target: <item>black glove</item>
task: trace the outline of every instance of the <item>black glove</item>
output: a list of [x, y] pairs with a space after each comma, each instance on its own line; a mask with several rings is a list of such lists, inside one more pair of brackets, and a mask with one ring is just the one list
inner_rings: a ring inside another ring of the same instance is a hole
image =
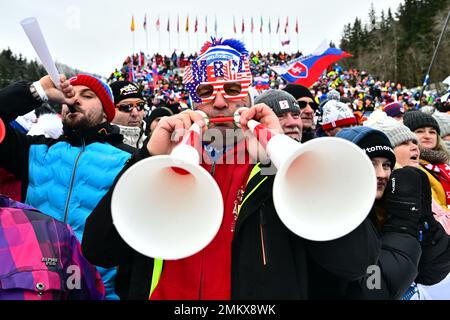
[[418, 239], [420, 238], [423, 222], [431, 216], [432, 218], [431, 203], [431, 188], [427, 175], [418, 168], [410, 167], [404, 167], [393, 172], [385, 191], [385, 206], [387, 215], [387, 219], [383, 231], [386, 232], [403, 232], [408, 233]]

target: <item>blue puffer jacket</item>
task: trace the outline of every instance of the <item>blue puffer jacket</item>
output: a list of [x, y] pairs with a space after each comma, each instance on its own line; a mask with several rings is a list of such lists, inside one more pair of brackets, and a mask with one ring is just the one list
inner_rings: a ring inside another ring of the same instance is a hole
[[[81, 242], [86, 220], [101, 199], [112, 185], [117, 175], [123, 167], [135, 149], [124, 144], [118, 128], [108, 123], [104, 123], [92, 128], [75, 131], [67, 131], [58, 140], [48, 139], [43, 136], [32, 137], [26, 135], [10, 126], [9, 122], [18, 116], [25, 114], [40, 105], [34, 100], [29, 90], [29, 84], [25, 82], [19, 82], [0, 90], [0, 117], [6, 125], [6, 135], [4, 140], [0, 145], [0, 166], [12, 173], [22, 182], [22, 201], [51, 216], [70, 225], [77, 237]], [[98, 268], [105, 285], [107, 299], [119, 299], [114, 290], [115, 268], [107, 269]]]
[[[86, 220], [95, 207], [111, 186], [116, 176], [130, 156], [128, 152], [119, 149], [107, 143], [93, 143], [86, 146], [75, 147], [66, 142], [62, 141], [50, 147], [45, 144], [32, 145], [30, 149], [29, 166], [29, 180], [26, 203], [57, 219], [70, 225], [81, 243]], [[115, 268], [105, 269], [98, 267], [100, 273], [105, 286], [107, 299], [119, 299], [114, 291], [114, 281], [116, 274]]]

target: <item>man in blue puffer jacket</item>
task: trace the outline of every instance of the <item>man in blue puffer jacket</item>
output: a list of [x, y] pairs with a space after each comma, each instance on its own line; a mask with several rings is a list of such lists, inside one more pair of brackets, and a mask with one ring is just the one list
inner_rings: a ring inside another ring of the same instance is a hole
[[[122, 143], [123, 139], [117, 127], [111, 125], [110, 121], [114, 118], [115, 110], [111, 89], [97, 78], [87, 75], [78, 75], [68, 80], [61, 75], [60, 90], [55, 87], [48, 75], [31, 84], [23, 81], [18, 82], [0, 90], [0, 117], [6, 125], [6, 134], [4, 140], [0, 145], [0, 165], [14, 174], [22, 183], [22, 201], [53, 217], [70, 225], [81, 243], [86, 219], [111, 186], [117, 175], [130, 157], [134, 149]], [[47, 101], [62, 104], [62, 119], [64, 127], [64, 134], [57, 139], [49, 139], [42, 136], [27, 136], [8, 125], [10, 121], [31, 111]], [[119, 299], [114, 290], [115, 268], [107, 269], [98, 268], [105, 285], [107, 299]]]

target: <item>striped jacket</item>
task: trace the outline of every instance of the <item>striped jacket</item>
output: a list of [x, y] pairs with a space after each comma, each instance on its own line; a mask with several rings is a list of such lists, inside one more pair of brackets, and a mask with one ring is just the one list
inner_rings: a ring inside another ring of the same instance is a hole
[[41, 213], [33, 208], [0, 195], [0, 300], [94, 300], [103, 299], [105, 295], [105, 290], [99, 274], [94, 266], [89, 263], [82, 255], [80, 244], [69, 226]]

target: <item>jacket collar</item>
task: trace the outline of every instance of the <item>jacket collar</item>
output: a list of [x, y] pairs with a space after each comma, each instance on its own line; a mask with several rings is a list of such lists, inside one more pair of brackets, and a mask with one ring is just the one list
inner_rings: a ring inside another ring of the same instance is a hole
[[249, 216], [258, 210], [264, 202], [268, 199], [272, 197], [272, 191], [273, 183], [275, 175], [266, 175], [262, 174], [261, 170], [261, 165], [258, 163], [254, 168], [250, 176], [246, 186], [242, 204], [241, 205], [238, 218], [236, 224], [235, 234], [237, 233], [245, 220]]
[[122, 143], [123, 137], [120, 133], [120, 129], [116, 126], [113, 125], [108, 122], [106, 122], [93, 127], [73, 130], [69, 130], [64, 127], [64, 133], [61, 140], [64, 140], [75, 146], [81, 146], [83, 143], [87, 145], [96, 142]]

